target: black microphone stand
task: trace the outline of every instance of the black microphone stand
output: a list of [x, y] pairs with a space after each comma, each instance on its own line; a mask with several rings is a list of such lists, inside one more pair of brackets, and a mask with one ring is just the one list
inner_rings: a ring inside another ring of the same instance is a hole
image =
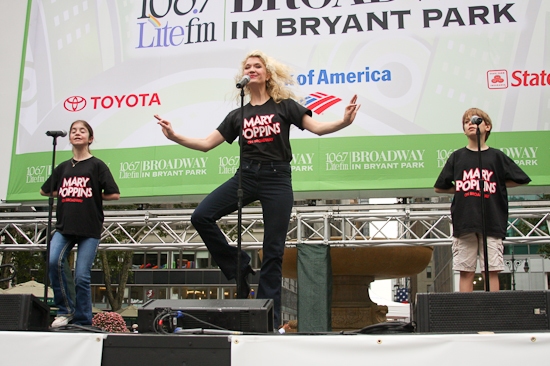
[[484, 190], [485, 186], [485, 182], [483, 178], [482, 167], [482, 160], [481, 141], [479, 125], [481, 123], [476, 123], [477, 127], [476, 133], [477, 141], [478, 153], [479, 178], [481, 211], [482, 227], [483, 248], [484, 258], [485, 287], [485, 291], [490, 291], [489, 267], [488, 262], [487, 233], [486, 232], [485, 204], [485, 192]]
[[50, 250], [50, 246], [52, 225], [54, 198], [53, 194], [55, 189], [54, 185], [54, 181], [51, 177], [55, 168], [55, 161], [57, 141], [57, 137], [61, 136], [63, 137], [65, 135], [50, 134], [50, 132], [45, 133], [53, 138], [52, 164], [51, 168], [50, 181], [50, 190], [48, 200], [48, 219], [46, 237], [46, 259], [44, 281], [44, 303], [47, 307], [48, 290], [49, 282], [49, 270]]
[[238, 214], [237, 242], [237, 260], [236, 283], [237, 299], [241, 291], [241, 281], [240, 281], [242, 269], [241, 268], [241, 257], [242, 237], [241, 239], [242, 231], [242, 211], [243, 201], [242, 178], [242, 162], [243, 146], [244, 142], [243, 139], [244, 117], [244, 86], [237, 85], [237, 87], [240, 88], [240, 97], [241, 101], [240, 112], [240, 116], [241, 124], [239, 138], [239, 145], [240, 149], [239, 154], [238, 185], [237, 195], [238, 199], [238, 209], [237, 216]]

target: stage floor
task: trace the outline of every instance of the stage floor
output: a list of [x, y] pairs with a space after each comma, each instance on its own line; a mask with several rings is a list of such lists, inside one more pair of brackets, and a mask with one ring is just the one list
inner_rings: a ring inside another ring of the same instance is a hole
[[108, 334], [96, 333], [2, 331], [0, 335], [0, 353], [3, 365], [80, 366], [133, 366], [137, 365], [188, 366], [231, 365], [235, 366], [326, 365], [392, 365], [427, 366], [432, 365], [461, 366], [465, 364], [482, 366], [499, 364], [514, 365], [518, 364], [529, 365], [544, 364], [550, 348], [550, 332], [493, 333], [473, 334], [397, 334], [369, 335], [317, 334], [213, 335]]

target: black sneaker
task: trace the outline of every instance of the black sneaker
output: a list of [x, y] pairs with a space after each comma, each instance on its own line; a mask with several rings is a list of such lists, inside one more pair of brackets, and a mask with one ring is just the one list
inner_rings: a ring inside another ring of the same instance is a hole
[[236, 294], [238, 299], [245, 299], [249, 298], [250, 293], [251, 289], [248, 278], [249, 273], [250, 274], [254, 275], [255, 271], [249, 266], [248, 266], [243, 270], [241, 271], [241, 275], [239, 279], [238, 278], [238, 283], [240, 286], [240, 292]]

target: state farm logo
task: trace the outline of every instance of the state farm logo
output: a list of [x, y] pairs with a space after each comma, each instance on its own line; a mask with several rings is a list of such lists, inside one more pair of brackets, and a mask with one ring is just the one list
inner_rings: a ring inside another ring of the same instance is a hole
[[491, 89], [506, 89], [508, 86], [508, 75], [507, 70], [491, 70], [487, 72], [487, 76], [488, 88]]
[[527, 70], [515, 70], [510, 72], [510, 79], [508, 76], [508, 70], [491, 70], [487, 72], [487, 81], [489, 89], [505, 89], [509, 87], [543, 87], [550, 86], [550, 73], [545, 70], [534, 72]]
[[[158, 93], [143, 93], [139, 94], [133, 94], [118, 96], [117, 95], [111, 96], [110, 95], [104, 96], [93, 96], [89, 98], [91, 100], [90, 105], [94, 110], [98, 109], [125, 108], [145, 107], [152, 106], [153, 104], [161, 106], [161, 102]], [[70, 96], [64, 102], [64, 109], [70, 112], [77, 112], [83, 110], [88, 104], [87, 98], [80, 96]]]
[[67, 98], [64, 103], [64, 108], [68, 111], [72, 112], [76, 112], [80, 111], [86, 107], [87, 103], [86, 99], [80, 96], [74, 96]]

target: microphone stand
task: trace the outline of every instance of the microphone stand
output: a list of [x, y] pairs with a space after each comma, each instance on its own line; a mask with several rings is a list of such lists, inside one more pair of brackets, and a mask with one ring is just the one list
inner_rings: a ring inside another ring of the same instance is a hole
[[244, 86], [237, 85], [237, 87], [241, 89], [240, 92], [241, 105], [240, 108], [240, 116], [241, 124], [239, 138], [239, 145], [240, 149], [239, 154], [238, 185], [237, 195], [238, 199], [238, 211], [237, 213], [238, 217], [237, 240], [237, 260], [236, 283], [237, 299], [241, 291], [241, 281], [240, 281], [242, 269], [241, 268], [241, 257], [242, 237], [241, 239], [242, 231], [242, 211], [243, 201], [242, 178], [242, 162], [243, 146], [244, 142], [243, 139], [244, 117]]
[[50, 191], [48, 199], [48, 219], [46, 235], [46, 259], [44, 285], [44, 303], [47, 307], [48, 290], [49, 282], [49, 270], [50, 250], [50, 246], [52, 225], [54, 198], [53, 194], [54, 190], [54, 181], [51, 177], [53, 173], [55, 166], [55, 161], [57, 141], [58, 134], [49, 134], [49, 132], [46, 134], [53, 138], [52, 167], [51, 165], [50, 183]]
[[485, 205], [485, 191], [484, 193], [485, 183], [483, 178], [482, 167], [482, 155], [480, 137], [480, 133], [479, 124], [477, 124], [477, 128], [476, 132], [478, 151], [478, 163], [480, 176], [479, 180], [480, 190], [480, 197], [481, 211], [482, 227], [483, 249], [484, 257], [485, 291], [489, 292], [490, 290], [489, 269], [488, 260], [487, 235], [486, 230]]

